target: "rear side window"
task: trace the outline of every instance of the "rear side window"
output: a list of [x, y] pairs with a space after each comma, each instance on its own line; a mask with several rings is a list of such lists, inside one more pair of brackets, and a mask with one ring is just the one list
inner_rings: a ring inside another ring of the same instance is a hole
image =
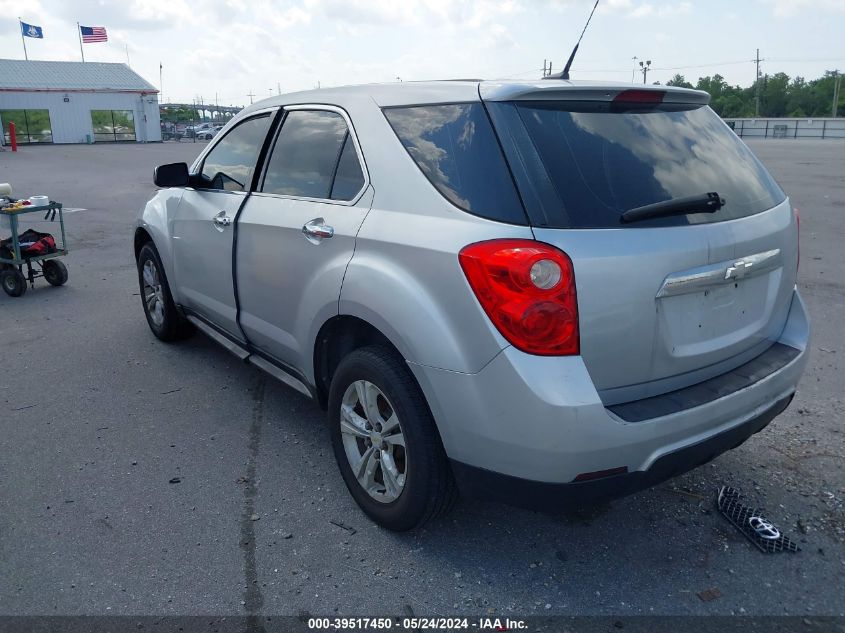
[[620, 228], [620, 214], [633, 208], [682, 197], [718, 192], [727, 202], [719, 211], [653, 219], [625, 226], [668, 226], [715, 222], [745, 217], [772, 208], [784, 200], [786, 196], [747, 147], [709, 107], [672, 104], [624, 107], [607, 102], [545, 102], [490, 103], [490, 111], [502, 140], [533, 225], [554, 228]]
[[403, 145], [421, 170], [442, 195], [456, 206], [473, 214], [494, 220], [515, 224], [527, 224], [525, 213], [484, 107], [478, 103], [385, 108], [384, 114]]
[[[319, 110], [293, 110], [286, 115], [267, 166], [261, 191], [266, 193], [322, 199], [350, 200], [359, 192], [364, 183], [363, 173], [344, 118], [336, 112]], [[334, 185], [336, 172], [340, 180]]]
[[332, 200], [350, 200], [360, 191], [364, 183], [364, 178], [352, 138], [347, 131], [339, 160], [335, 177], [330, 196]]
[[201, 174], [204, 188], [231, 191], [247, 191], [250, 187], [258, 155], [264, 142], [271, 123], [271, 118], [269, 113], [246, 120], [235, 127], [220, 140], [204, 159]]

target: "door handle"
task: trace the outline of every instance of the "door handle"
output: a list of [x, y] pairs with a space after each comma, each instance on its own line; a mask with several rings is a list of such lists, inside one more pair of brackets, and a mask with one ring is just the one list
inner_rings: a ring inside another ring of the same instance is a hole
[[333, 237], [334, 233], [333, 227], [325, 224], [325, 220], [322, 218], [316, 218], [303, 225], [302, 231], [306, 238], [312, 243], [317, 244], [323, 239], [327, 239]]
[[232, 222], [231, 218], [226, 215], [226, 211], [222, 211], [215, 215], [212, 220], [216, 227], [222, 228], [230, 226]]

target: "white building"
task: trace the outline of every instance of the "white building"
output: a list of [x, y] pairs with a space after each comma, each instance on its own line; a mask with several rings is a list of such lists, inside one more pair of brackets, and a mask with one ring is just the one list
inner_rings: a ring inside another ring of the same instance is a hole
[[9, 143], [9, 122], [15, 122], [17, 141], [22, 144], [31, 143], [148, 142], [161, 141], [158, 90], [124, 64], [117, 63], [35, 61], [0, 59], [0, 116], [5, 144]]

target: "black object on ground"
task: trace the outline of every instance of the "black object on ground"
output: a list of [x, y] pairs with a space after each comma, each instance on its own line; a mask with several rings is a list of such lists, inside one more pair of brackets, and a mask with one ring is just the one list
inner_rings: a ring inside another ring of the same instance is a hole
[[798, 552], [800, 548], [767, 519], [763, 515], [760, 509], [749, 507], [740, 502], [741, 496], [738, 490], [728, 486], [724, 486], [719, 489], [717, 505], [722, 514], [764, 553], [771, 553], [783, 551]]

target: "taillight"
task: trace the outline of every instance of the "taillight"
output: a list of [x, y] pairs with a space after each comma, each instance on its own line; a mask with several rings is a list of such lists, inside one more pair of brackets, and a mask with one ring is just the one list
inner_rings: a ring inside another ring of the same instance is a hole
[[487, 315], [505, 338], [518, 349], [535, 355], [577, 355], [579, 351], [579, 335], [577, 301], [573, 266], [569, 257], [562, 251], [550, 245], [536, 241], [519, 239], [501, 239], [470, 244], [459, 252], [459, 261], [472, 289]]

